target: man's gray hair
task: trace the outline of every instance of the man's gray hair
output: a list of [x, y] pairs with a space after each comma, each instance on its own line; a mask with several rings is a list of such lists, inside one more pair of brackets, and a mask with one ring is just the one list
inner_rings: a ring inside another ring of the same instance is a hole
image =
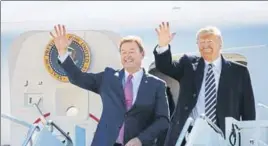
[[205, 34], [213, 34], [220, 37], [221, 39], [221, 32], [217, 27], [213, 26], [208, 26], [203, 28], [202, 28], [197, 32], [196, 37], [198, 39], [200, 35]]
[[221, 32], [217, 27], [213, 26], [208, 26], [200, 29], [199, 30], [196, 35], [196, 39], [198, 40], [200, 35], [208, 34], [212, 34], [218, 36], [221, 41], [221, 46], [223, 44], [223, 40], [222, 37]]

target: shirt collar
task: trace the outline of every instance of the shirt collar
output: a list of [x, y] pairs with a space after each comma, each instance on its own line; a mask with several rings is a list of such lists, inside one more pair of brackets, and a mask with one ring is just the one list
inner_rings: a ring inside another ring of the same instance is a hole
[[207, 66], [209, 65], [207, 64], [212, 64], [214, 68], [215, 67], [218, 71], [221, 71], [222, 63], [222, 59], [220, 55], [218, 58], [211, 63], [205, 60], [206, 67]]
[[[133, 80], [135, 80], [142, 77], [143, 73], [143, 69], [142, 68], [139, 70], [133, 74], [132, 73], [133, 76]], [[124, 76], [125, 80], [126, 81], [129, 75], [129, 71], [128, 73], [125, 69], [124, 72], [125, 70], [125, 78]]]

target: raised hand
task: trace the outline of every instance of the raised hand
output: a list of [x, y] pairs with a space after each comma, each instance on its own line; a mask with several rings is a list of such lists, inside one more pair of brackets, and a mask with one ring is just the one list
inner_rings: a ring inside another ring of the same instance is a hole
[[54, 35], [51, 31], [50, 34], [54, 40], [56, 48], [57, 48], [59, 55], [62, 55], [66, 53], [67, 49], [67, 47], [71, 44], [72, 40], [67, 38], [65, 26], [63, 25], [57, 24], [59, 25], [55, 25], [54, 28], [56, 34]]
[[158, 26], [160, 27], [155, 29], [157, 33], [158, 37], [158, 45], [161, 47], [167, 46], [171, 41], [175, 35], [175, 33], [170, 34], [172, 33], [170, 33], [169, 22], [161, 22], [163, 23]]

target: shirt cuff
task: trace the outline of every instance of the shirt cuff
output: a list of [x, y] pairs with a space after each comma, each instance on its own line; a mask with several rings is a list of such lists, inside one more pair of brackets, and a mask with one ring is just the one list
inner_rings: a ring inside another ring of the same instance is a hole
[[169, 46], [168, 48], [168, 45], [163, 47], [158, 46], [156, 49], [157, 53], [160, 54], [168, 50]]
[[58, 58], [62, 64], [71, 53], [69, 52], [64, 53], [66, 54], [60, 55], [59, 54]]

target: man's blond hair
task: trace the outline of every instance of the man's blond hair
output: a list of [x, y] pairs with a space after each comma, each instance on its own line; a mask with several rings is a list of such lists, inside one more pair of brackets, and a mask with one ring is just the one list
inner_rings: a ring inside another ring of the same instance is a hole
[[130, 42], [134, 42], [138, 45], [140, 52], [144, 52], [144, 47], [143, 46], [142, 39], [140, 37], [136, 36], [127, 36], [123, 37], [120, 41], [119, 46], [120, 52], [121, 50], [121, 46], [125, 43]]

